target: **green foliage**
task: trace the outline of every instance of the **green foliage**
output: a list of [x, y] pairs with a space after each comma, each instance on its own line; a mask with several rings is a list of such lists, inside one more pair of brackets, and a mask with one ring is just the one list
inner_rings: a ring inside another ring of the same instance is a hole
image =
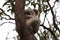
[[47, 12], [48, 5], [44, 5], [43, 8], [44, 13], [48, 13]]
[[1, 13], [0, 11], [0, 16], [3, 15], [2, 11]]
[[27, 0], [29, 2], [24, 5], [27, 6], [32, 2]]
[[0, 18], [3, 14], [4, 12], [5, 14], [4, 10], [0, 8]]
[[12, 15], [14, 11], [14, 4], [15, 0], [7, 0], [3, 5], [3, 7], [7, 5], [9, 9], [7, 11], [9, 12], [10, 10]]
[[32, 3], [31, 1], [31, 5], [35, 6], [33, 7], [36, 8], [36, 4], [34, 0]]

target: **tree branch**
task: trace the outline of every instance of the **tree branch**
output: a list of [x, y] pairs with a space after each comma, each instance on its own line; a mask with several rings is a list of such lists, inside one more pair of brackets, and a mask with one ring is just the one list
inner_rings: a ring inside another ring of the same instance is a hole
[[60, 34], [60, 30], [55, 22], [55, 16], [53, 10], [53, 9], [50, 4], [51, 3], [47, 2], [50, 8], [52, 16], [53, 16], [53, 22], [55, 28], [57, 28], [55, 29], [59, 31]]
[[54, 2], [54, 4], [52, 8], [54, 8], [56, 1], [56, 0]]
[[54, 32], [49, 28], [48, 28], [42, 24], [39, 26], [43, 26], [43, 28], [48, 30], [48, 32], [49, 30], [51, 34], [52, 34], [55, 39], [56, 40], [57, 40], [57, 39]]
[[1, 24], [0, 25], [1, 26], [6, 23], [9, 23], [16, 24], [12, 22], [4, 22]]
[[3, 9], [0, 8], [0, 9], [5, 16], [9, 17], [9, 19], [2, 17], [3, 18], [9, 20], [16, 20], [13, 18], [9, 16], [11, 15], [6, 14]]
[[47, 13], [45, 13], [44, 20], [42, 24], [44, 24]]

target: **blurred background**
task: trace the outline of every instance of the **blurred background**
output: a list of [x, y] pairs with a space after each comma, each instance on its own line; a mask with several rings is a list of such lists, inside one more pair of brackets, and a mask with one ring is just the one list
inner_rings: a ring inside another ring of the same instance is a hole
[[[39, 29], [37, 33], [35, 35], [38, 40], [60, 40], [60, 0], [26, 0], [25, 5], [25, 9], [31, 8], [32, 9], [37, 9], [39, 14], [38, 13], [38, 17], [39, 17], [41, 22], [40, 25]], [[19, 37], [17, 31], [16, 33], [15, 25], [16, 27], [15, 23], [15, 20], [12, 20], [16, 17], [14, 17], [14, 13], [13, 9], [14, 9], [15, 0], [0, 0], [0, 40], [19, 40]]]

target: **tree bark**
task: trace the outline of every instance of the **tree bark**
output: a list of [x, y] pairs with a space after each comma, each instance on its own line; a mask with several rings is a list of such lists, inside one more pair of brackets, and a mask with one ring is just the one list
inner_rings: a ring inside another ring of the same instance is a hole
[[16, 26], [16, 30], [18, 33], [20, 37], [20, 40], [36, 40], [35, 36], [30, 34], [30, 32], [29, 32], [27, 27], [26, 24], [25, 16], [24, 11], [25, 4], [25, 0], [15, 0], [15, 8], [14, 6], [15, 10], [15, 18]]

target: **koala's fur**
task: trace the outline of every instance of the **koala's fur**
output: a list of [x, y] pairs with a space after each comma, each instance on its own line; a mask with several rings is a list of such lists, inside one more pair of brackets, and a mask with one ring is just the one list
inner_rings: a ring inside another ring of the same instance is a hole
[[33, 9], [27, 9], [26, 11], [25, 9], [25, 14], [26, 24], [30, 33], [33, 34], [35, 34], [37, 31], [38, 33], [38, 31], [40, 24], [40, 19], [36, 16], [38, 15], [38, 11], [35, 9], [31, 10]]

